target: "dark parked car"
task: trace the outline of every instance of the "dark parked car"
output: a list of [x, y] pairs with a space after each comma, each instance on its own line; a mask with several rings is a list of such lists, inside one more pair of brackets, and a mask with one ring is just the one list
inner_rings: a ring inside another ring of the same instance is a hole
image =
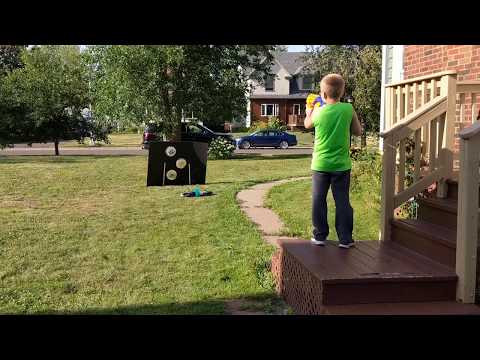
[[[192, 141], [205, 142], [210, 143], [214, 139], [220, 137], [224, 138], [232, 144], [232, 145], [236, 145], [235, 139], [229, 134], [220, 133], [214, 132], [203, 125], [198, 124], [194, 123], [181, 123], [181, 141]], [[151, 141], [162, 141], [162, 136], [161, 132], [156, 125], [150, 124], [146, 126], [143, 136], [143, 147], [147, 149]]]
[[288, 148], [289, 146], [293, 146], [297, 145], [297, 141], [296, 136], [288, 133], [284, 131], [272, 130], [261, 130], [251, 134], [237, 139], [237, 147], [243, 149], [248, 149], [252, 147], [272, 147], [284, 149]]

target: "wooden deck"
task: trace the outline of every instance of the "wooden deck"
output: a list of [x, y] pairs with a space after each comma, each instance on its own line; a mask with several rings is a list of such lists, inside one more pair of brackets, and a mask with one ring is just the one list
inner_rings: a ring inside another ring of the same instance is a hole
[[406, 303], [384, 303], [370, 304], [348, 305], [341, 305], [325, 306], [323, 309], [323, 314], [328, 315], [480, 315], [480, 306], [469, 304], [463, 304], [453, 301], [447, 301], [443, 302], [428, 302]]
[[298, 239], [280, 241], [280, 249], [275, 255], [272, 262], [272, 268], [277, 284], [277, 290], [294, 309], [296, 314], [324, 314], [327, 305], [342, 305], [409, 302], [454, 301], [457, 278], [453, 269], [435, 262], [392, 242], [382, 243], [378, 241], [358, 241], [355, 247], [348, 250], [338, 248], [337, 242], [328, 242], [325, 247], [313, 246], [309, 241]]

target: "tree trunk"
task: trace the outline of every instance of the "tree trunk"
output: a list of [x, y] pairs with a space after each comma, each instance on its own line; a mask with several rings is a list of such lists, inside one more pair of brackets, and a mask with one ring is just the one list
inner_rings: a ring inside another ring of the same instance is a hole
[[363, 131], [361, 137], [361, 147], [362, 149], [366, 147], [367, 145], [367, 136], [365, 131]]
[[182, 139], [181, 133], [182, 134], [181, 128], [182, 124], [181, 119], [178, 119], [177, 123], [176, 121], [176, 126], [172, 134], [172, 141], [181, 141]]
[[55, 147], [55, 156], [58, 156], [59, 154], [59, 141], [57, 140], [56, 139], [54, 143]]
[[363, 120], [361, 123], [362, 130], [361, 137], [361, 147], [362, 149], [366, 147], [367, 145], [367, 136], [365, 123]]

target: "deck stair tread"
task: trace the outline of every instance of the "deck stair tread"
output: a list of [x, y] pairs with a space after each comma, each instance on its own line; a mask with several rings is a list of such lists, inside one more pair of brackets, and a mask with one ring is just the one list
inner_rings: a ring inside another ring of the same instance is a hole
[[395, 219], [392, 221], [392, 225], [417, 234], [424, 237], [431, 239], [451, 248], [456, 248], [456, 231], [452, 229], [442, 226], [437, 225], [426, 221], [421, 220], [403, 219]]
[[355, 247], [347, 250], [338, 248], [337, 242], [328, 241], [325, 247], [311, 245], [305, 240], [288, 240], [281, 243], [295, 258], [309, 268], [310, 272], [325, 283], [367, 282], [404, 281], [424, 281], [456, 279], [455, 272], [450, 268], [429, 259], [412, 251], [392, 242], [384, 243], [377, 241], [357, 241]]

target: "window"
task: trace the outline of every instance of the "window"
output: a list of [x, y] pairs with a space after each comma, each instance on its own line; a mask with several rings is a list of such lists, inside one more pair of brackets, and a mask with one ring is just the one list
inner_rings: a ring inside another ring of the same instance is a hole
[[277, 132], [273, 131], [269, 131], [267, 135], [268, 136], [277, 136], [278, 135]]
[[272, 75], [267, 75], [265, 79], [265, 90], [268, 91], [274, 91], [274, 76]]
[[302, 89], [305, 90], [312, 90], [313, 88], [313, 76], [309, 75], [304, 75], [302, 79]]
[[264, 132], [257, 132], [253, 134], [251, 135], [253, 136], [264, 136]]
[[293, 109], [293, 114], [296, 115], [300, 115], [301, 113], [301, 105], [299, 104], [294, 104]]
[[279, 104], [262, 104], [261, 107], [261, 116], [278, 116], [279, 112]]
[[187, 128], [188, 129], [188, 133], [199, 134], [203, 133], [203, 130], [200, 128], [194, 125], [188, 125]]

